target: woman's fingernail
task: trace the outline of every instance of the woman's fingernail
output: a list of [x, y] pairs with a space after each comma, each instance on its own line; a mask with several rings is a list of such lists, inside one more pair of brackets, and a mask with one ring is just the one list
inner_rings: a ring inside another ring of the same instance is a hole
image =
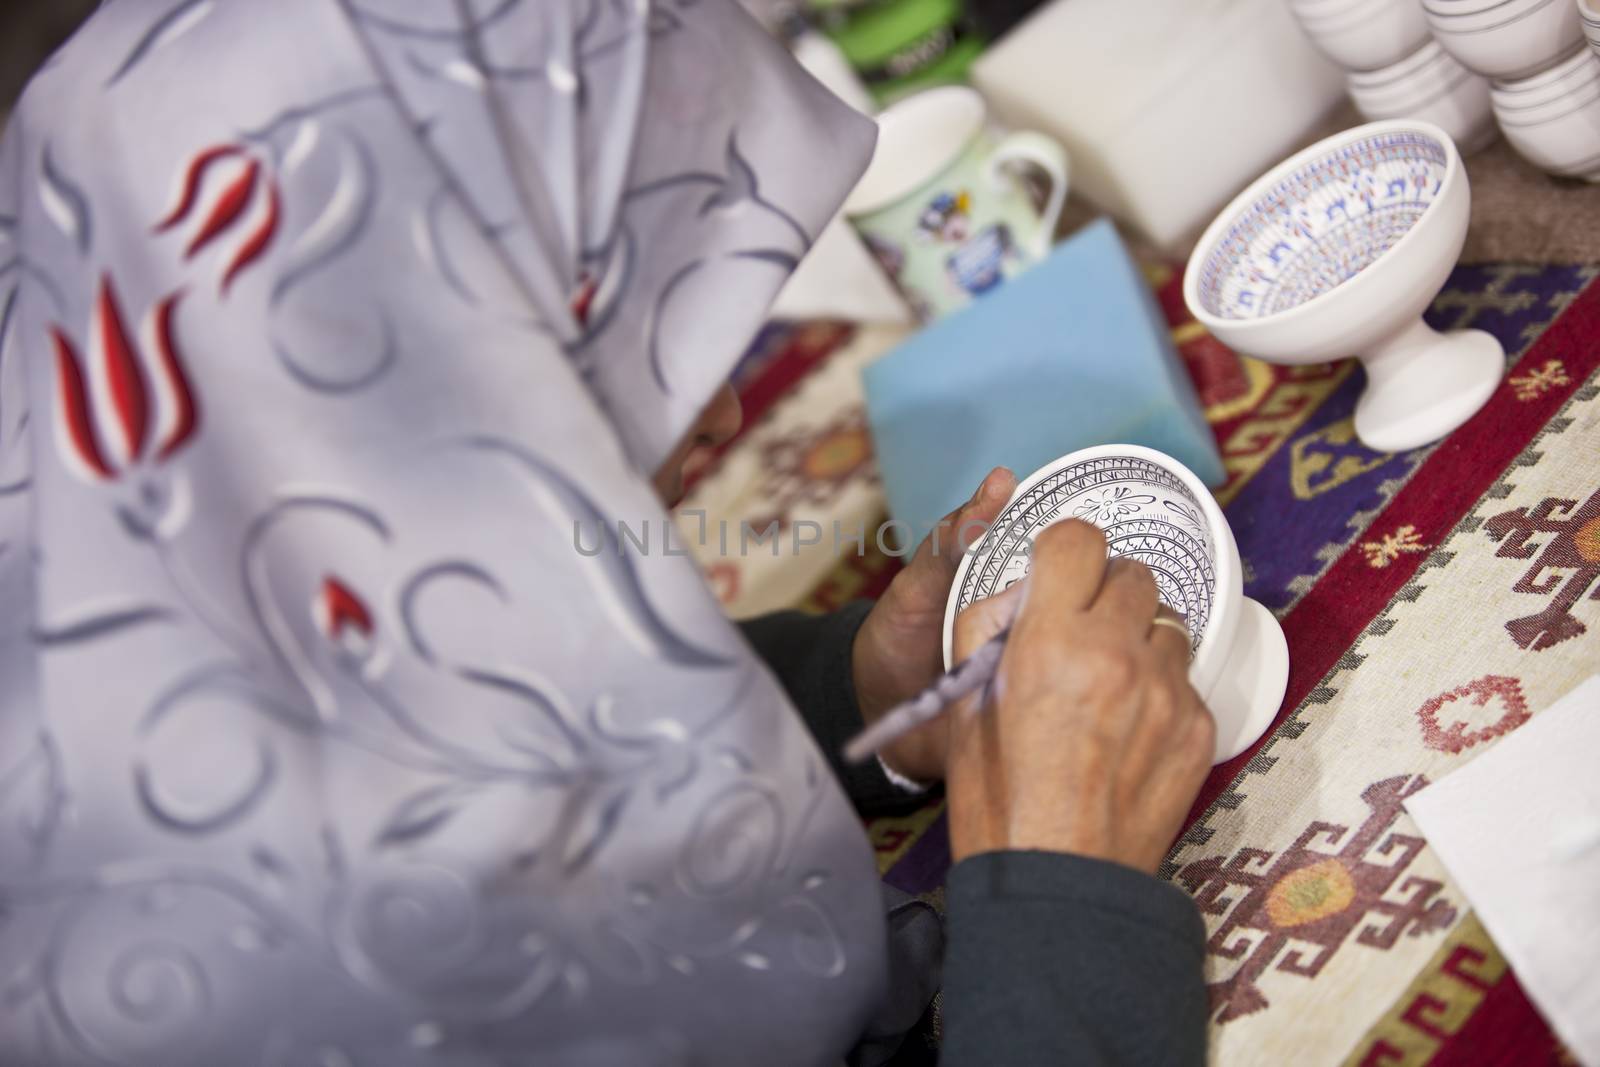
[[983, 495], [986, 499], [995, 499], [1005, 494], [1008, 471], [1002, 467], [997, 467], [986, 477], [981, 488]]

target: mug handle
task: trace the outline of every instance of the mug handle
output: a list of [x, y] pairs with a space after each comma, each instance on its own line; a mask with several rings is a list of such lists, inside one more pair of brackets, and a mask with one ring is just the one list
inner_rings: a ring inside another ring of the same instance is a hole
[[1042, 214], [1040, 228], [1029, 249], [1037, 258], [1044, 258], [1052, 246], [1068, 188], [1068, 161], [1064, 148], [1049, 136], [1030, 131], [1019, 131], [1007, 135], [996, 147], [985, 168], [989, 184], [997, 186], [1009, 181], [1001, 171], [1005, 164], [1014, 160], [1020, 160], [1038, 167], [1049, 177], [1052, 187]]

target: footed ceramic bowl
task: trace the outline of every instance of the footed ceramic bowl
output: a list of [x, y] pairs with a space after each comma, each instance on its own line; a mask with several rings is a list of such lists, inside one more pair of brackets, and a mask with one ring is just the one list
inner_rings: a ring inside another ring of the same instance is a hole
[[1155, 578], [1161, 600], [1184, 617], [1191, 641], [1190, 679], [1218, 724], [1214, 762], [1221, 763], [1245, 750], [1270, 727], [1286, 691], [1288, 664], [1286, 640], [1270, 611], [1243, 595], [1241, 561], [1230, 527], [1204, 484], [1183, 464], [1159, 451], [1132, 445], [1107, 445], [1074, 452], [1040, 469], [1023, 481], [990, 530], [965, 554], [952, 586], [944, 623], [944, 658], [951, 665], [955, 619], [969, 604], [995, 595], [1028, 574], [1030, 545], [1044, 527], [1071, 517], [1087, 521], [1105, 531], [1111, 556], [1126, 556], [1146, 564]]
[[1290, 158], [1250, 186], [1225, 208], [1200, 239], [1185, 275], [1184, 296], [1191, 313], [1219, 340], [1238, 351], [1280, 364], [1310, 364], [1355, 354], [1362, 362], [1368, 379], [1354, 418], [1357, 435], [1371, 449], [1392, 452], [1411, 449], [1443, 438], [1473, 415], [1496, 388], [1504, 369], [1504, 350], [1494, 337], [1478, 330], [1440, 333], [1425, 325], [1421, 316], [1457, 262], [1466, 234], [1470, 202], [1468, 180], [1455, 145], [1440, 128], [1417, 119], [1375, 122], [1336, 134]]

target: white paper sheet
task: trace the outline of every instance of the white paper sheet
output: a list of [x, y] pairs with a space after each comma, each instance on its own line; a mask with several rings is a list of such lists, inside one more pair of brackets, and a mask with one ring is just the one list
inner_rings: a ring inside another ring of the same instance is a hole
[[1600, 678], [1597, 674], [1499, 743], [1492, 750], [1410, 798], [1406, 805], [1536, 1005], [1566, 1045], [1586, 1067], [1600, 1067]]

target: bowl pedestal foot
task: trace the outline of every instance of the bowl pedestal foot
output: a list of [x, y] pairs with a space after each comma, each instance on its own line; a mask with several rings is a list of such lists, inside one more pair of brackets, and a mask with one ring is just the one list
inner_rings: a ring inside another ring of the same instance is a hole
[[1241, 600], [1241, 615], [1228, 656], [1218, 680], [1206, 698], [1217, 723], [1216, 743], [1213, 762], [1219, 764], [1238, 755], [1257, 741], [1271, 725], [1280, 709], [1286, 690], [1289, 664], [1286, 639], [1276, 618], [1261, 604], [1249, 598]]
[[1360, 357], [1368, 378], [1366, 389], [1358, 402], [1355, 417], [1355, 433], [1366, 447], [1383, 452], [1402, 452], [1438, 441], [1459, 427], [1481, 408], [1501, 381], [1506, 361], [1501, 345], [1493, 336], [1477, 329], [1439, 333], [1419, 318], [1402, 332]]

